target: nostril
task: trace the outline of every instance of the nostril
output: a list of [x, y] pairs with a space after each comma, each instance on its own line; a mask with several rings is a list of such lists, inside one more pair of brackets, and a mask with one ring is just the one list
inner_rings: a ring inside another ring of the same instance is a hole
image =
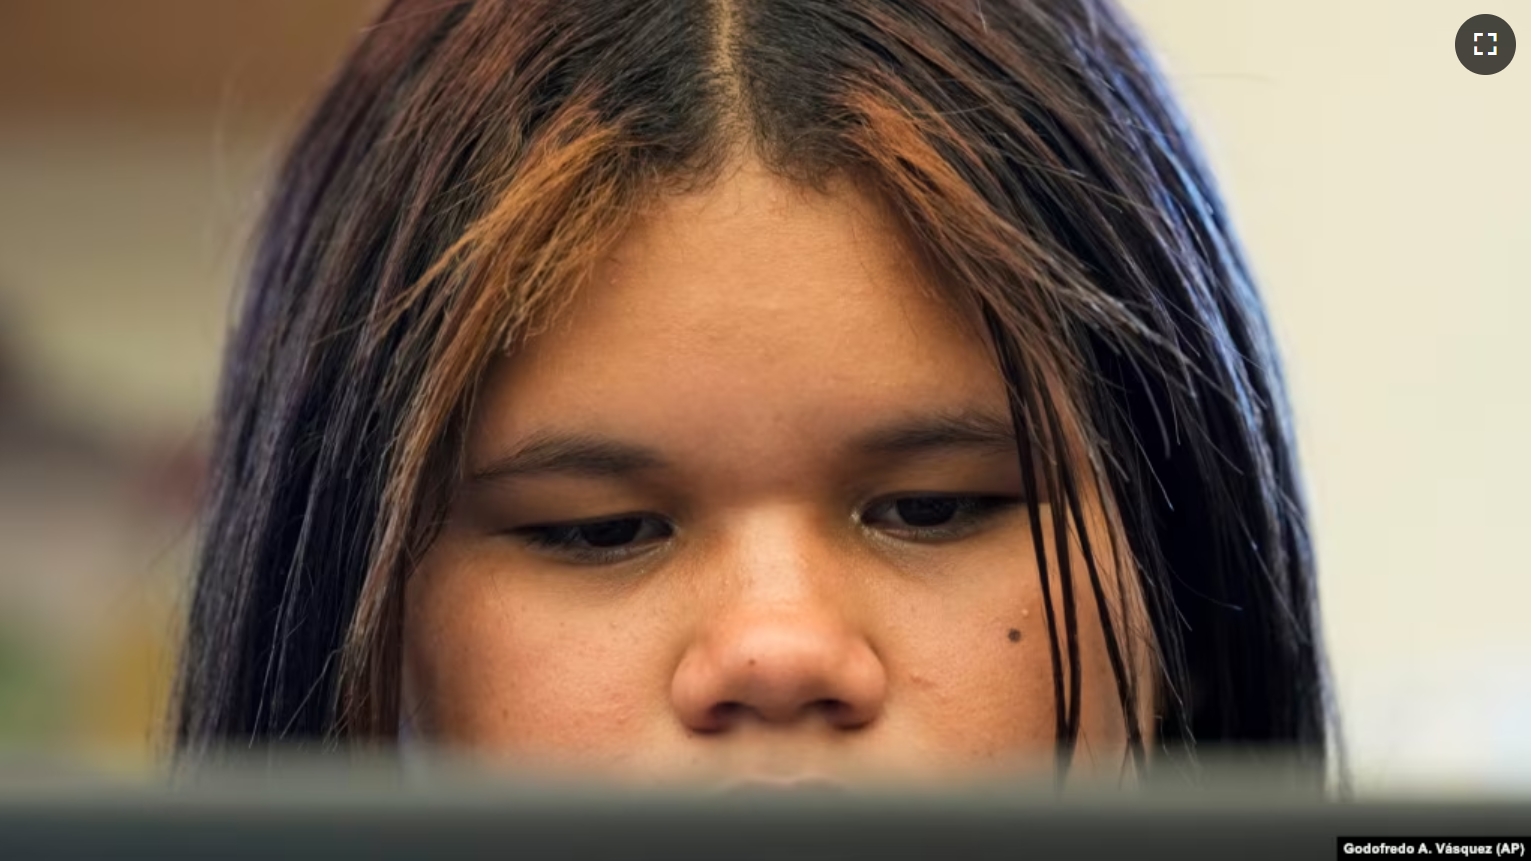
[[824, 698], [812, 702], [809, 707], [811, 711], [817, 712], [831, 719], [838, 719], [845, 715], [850, 709], [847, 703], [836, 699]]
[[708, 715], [710, 720], [710, 724], [715, 728], [722, 729], [738, 718], [747, 708], [741, 703], [730, 701], [717, 703], [709, 709]]
[[861, 710], [850, 701], [826, 698], [817, 700], [809, 704], [809, 710], [819, 716], [832, 725], [844, 730], [852, 730], [864, 728], [873, 721], [875, 715]]
[[[726, 729], [738, 722], [745, 714], [756, 711], [744, 703], [733, 701], [726, 701], [715, 704], [708, 711], [708, 730], [719, 731]], [[834, 723], [840, 724], [850, 719], [855, 711], [850, 704], [838, 699], [830, 698], [821, 698], [805, 704], [799, 714], [817, 714]]]

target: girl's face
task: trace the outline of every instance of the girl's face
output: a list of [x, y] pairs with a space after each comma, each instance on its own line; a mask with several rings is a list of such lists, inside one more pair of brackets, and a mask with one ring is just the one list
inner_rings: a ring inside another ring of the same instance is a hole
[[[1043, 600], [1004, 386], [985, 339], [940, 301], [875, 205], [845, 186], [830, 195], [801, 190], [747, 163], [706, 193], [663, 200], [614, 250], [557, 323], [489, 373], [469, 433], [466, 470], [439, 538], [408, 585], [405, 678], [408, 719], [428, 740], [530, 765], [643, 780], [678, 777], [716, 781], [959, 775], [1053, 764], [1055, 705]], [[1084, 709], [1077, 767], [1121, 765], [1125, 735], [1089, 589], [1080, 603]]]

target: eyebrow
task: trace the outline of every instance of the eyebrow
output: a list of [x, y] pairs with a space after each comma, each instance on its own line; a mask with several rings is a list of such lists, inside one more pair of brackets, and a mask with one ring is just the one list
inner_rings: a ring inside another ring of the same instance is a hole
[[657, 470], [668, 466], [666, 459], [655, 449], [610, 438], [587, 434], [547, 432], [535, 436], [512, 453], [473, 471], [469, 478], [471, 483], [485, 483], [535, 475], [552, 474], [594, 478], [610, 478], [627, 476], [637, 472]]
[[[537, 475], [561, 475], [590, 478], [619, 478], [642, 472], [668, 468], [671, 462], [657, 449], [608, 437], [582, 433], [546, 432], [536, 435], [511, 453], [473, 471], [468, 478], [472, 484], [488, 483]], [[1014, 428], [1009, 418], [982, 411], [962, 411], [953, 413], [924, 415], [892, 422], [857, 435], [847, 445], [845, 454], [862, 456], [907, 457], [950, 449], [986, 449], [1009, 453], [1017, 452]]]
[[908, 456], [926, 453], [934, 450], [971, 448], [994, 449], [1015, 453], [1017, 444], [1014, 426], [1009, 418], [989, 412], [968, 410], [953, 413], [925, 415], [892, 423], [869, 431], [855, 438], [849, 447], [852, 452], [865, 455], [894, 456]]

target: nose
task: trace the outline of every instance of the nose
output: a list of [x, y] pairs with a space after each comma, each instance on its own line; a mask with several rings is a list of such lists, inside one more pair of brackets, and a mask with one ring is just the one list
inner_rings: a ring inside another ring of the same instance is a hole
[[779, 725], [818, 721], [841, 730], [854, 730], [872, 723], [883, 710], [887, 684], [885, 668], [865, 635], [843, 609], [854, 598], [835, 586], [855, 579], [835, 570], [835, 561], [828, 552], [812, 553], [785, 546], [791, 538], [769, 547], [740, 547], [733, 562], [722, 560], [712, 569], [726, 586], [718, 591], [724, 593], [684, 653], [672, 681], [672, 701], [677, 714], [690, 730], [714, 734], [751, 722]]

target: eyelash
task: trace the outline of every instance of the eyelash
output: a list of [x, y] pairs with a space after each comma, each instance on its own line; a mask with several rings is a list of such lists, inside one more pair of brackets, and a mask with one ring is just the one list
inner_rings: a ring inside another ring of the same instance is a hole
[[1022, 500], [1016, 497], [929, 493], [925, 494], [907, 494], [876, 501], [857, 517], [863, 525], [877, 528], [868, 522], [868, 513], [881, 510], [897, 511], [897, 506], [902, 502], [939, 500], [956, 504], [952, 519], [939, 525], [926, 527], [909, 526], [886, 529], [910, 540], [926, 543], [938, 543], [960, 539], [978, 531], [996, 516], [1021, 504]]
[[[640, 553], [648, 544], [674, 535], [674, 528], [661, 518], [645, 514], [628, 514], [579, 522], [527, 526], [513, 531], [535, 549], [566, 557], [570, 561], [584, 565], [601, 565], [617, 563]], [[624, 544], [608, 547], [580, 546], [581, 537], [580, 530], [595, 527], [609, 527], [638, 520], [637, 532], [654, 531], [655, 524], [664, 534], [647, 536], [644, 544], [635, 545], [632, 538]]]
[[[636, 513], [585, 521], [527, 526], [516, 529], [511, 532], [535, 549], [562, 557], [577, 564], [594, 566], [614, 564], [641, 554], [652, 544], [674, 535], [674, 527], [662, 518], [653, 515]], [[981, 529], [989, 520], [1021, 504], [1022, 499], [1014, 497], [931, 493], [927, 494], [906, 494], [874, 501], [855, 517], [858, 523], [871, 529], [880, 529], [869, 520], [874, 512], [898, 514], [899, 503], [943, 501], [956, 503], [949, 521], [934, 526], [882, 527], [883, 531], [892, 533], [900, 539], [924, 543], [939, 543], [961, 539]], [[608, 547], [582, 546], [582, 542], [589, 543], [589, 536], [583, 536], [580, 530], [595, 527], [611, 527], [635, 522], [635, 536], [620, 544]]]

